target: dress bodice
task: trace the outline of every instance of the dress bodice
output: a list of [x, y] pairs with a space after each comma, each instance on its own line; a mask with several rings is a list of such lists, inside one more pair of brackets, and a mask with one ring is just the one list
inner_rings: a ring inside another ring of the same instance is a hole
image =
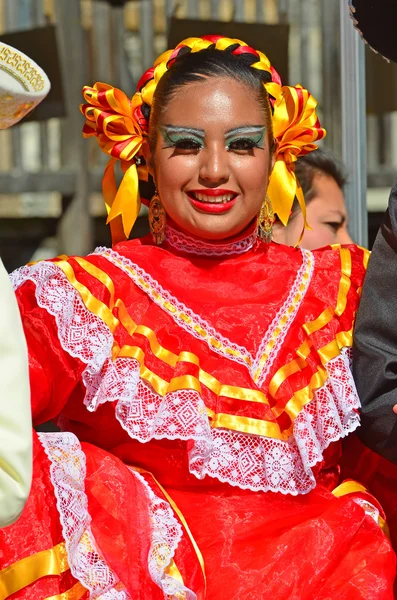
[[[236, 251], [223, 249], [216, 255], [176, 248], [177, 241], [158, 248], [147, 239], [118, 244], [113, 250], [99, 249], [84, 259], [78, 257], [64, 258], [23, 268], [14, 277], [30, 341], [32, 373], [33, 407], [40, 420], [55, 416], [61, 428], [74, 431], [78, 437], [116, 453], [126, 461], [150, 469], [159, 469], [158, 456], [163, 456], [167, 476], [190, 479], [209, 476], [220, 482], [254, 490], [305, 493], [314, 486], [320, 471], [326, 474], [336, 466], [337, 447], [326, 449], [358, 426], [358, 401], [349, 368], [349, 352], [353, 323], [365, 268], [366, 252], [356, 247], [333, 247], [314, 252], [255, 241], [241, 252], [241, 239]], [[51, 380], [44, 394], [42, 370], [51, 361]], [[50, 413], [44, 396], [51, 395]]]

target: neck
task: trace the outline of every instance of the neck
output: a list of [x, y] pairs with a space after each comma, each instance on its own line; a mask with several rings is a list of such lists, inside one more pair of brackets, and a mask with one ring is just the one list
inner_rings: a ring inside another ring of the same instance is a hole
[[165, 233], [166, 236], [165, 245], [177, 251], [200, 256], [215, 257], [237, 255], [242, 254], [252, 249], [257, 242], [257, 223], [255, 219], [250, 225], [237, 235], [223, 240], [210, 240], [198, 237], [183, 231], [173, 222], [167, 219], [167, 223]]

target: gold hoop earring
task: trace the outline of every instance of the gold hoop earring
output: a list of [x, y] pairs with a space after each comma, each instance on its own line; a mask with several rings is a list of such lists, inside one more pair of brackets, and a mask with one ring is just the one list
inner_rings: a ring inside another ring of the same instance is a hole
[[270, 243], [272, 239], [272, 234], [273, 226], [275, 219], [272, 206], [270, 199], [266, 195], [266, 197], [261, 207], [258, 219], [258, 237], [265, 243]]
[[156, 245], [161, 245], [165, 238], [166, 213], [164, 209], [157, 191], [156, 191], [151, 200], [149, 206], [149, 225], [153, 240]]

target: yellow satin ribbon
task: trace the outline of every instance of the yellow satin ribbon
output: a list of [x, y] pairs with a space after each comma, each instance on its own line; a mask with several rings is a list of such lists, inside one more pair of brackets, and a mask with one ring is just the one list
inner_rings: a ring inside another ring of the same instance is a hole
[[[113, 245], [128, 238], [135, 222], [139, 215], [141, 204], [139, 193], [139, 184], [137, 167], [134, 163], [127, 166], [122, 181], [115, 195], [114, 192], [115, 185], [114, 160], [110, 158], [102, 183], [102, 188], [108, 213], [108, 217], [106, 223], [111, 225], [112, 241]], [[118, 220], [113, 226], [113, 223], [119, 216], [122, 224], [122, 233]]]
[[69, 569], [66, 549], [64, 543], [61, 543], [50, 549], [42, 551], [22, 559], [0, 571], [0, 600], [4, 600], [43, 577], [52, 576], [59, 576]]
[[326, 134], [325, 130], [319, 124], [316, 112], [317, 102], [309, 92], [300, 86], [293, 87], [283, 86], [277, 94], [277, 89], [273, 91], [276, 96], [273, 119], [273, 133], [277, 144], [276, 151], [276, 161], [270, 177], [267, 193], [271, 201], [274, 213], [276, 213], [283, 224], [287, 225], [295, 198], [298, 200], [304, 219], [304, 227], [309, 228], [306, 217], [306, 208], [302, 189], [295, 175], [295, 163], [301, 154], [305, 154], [318, 148], [315, 142], [323, 138]]
[[[88, 261], [77, 258], [77, 262], [108, 289], [110, 296], [110, 304], [118, 308], [118, 320], [113, 314], [109, 307], [94, 297], [87, 288], [78, 282], [70, 264], [62, 261], [57, 263], [80, 294], [84, 303], [90, 311], [102, 318], [113, 332], [120, 322], [131, 335], [138, 333], [146, 338], [154, 355], [159, 359], [174, 368], [179, 361], [189, 362], [199, 367], [198, 376], [190, 375], [172, 378], [169, 382], [160, 377], [145, 365], [145, 353], [140, 347], [126, 345], [121, 348], [115, 343], [113, 347], [112, 358], [123, 357], [134, 358], [140, 363], [140, 377], [149, 383], [158, 394], [163, 396], [172, 391], [188, 389], [201, 393], [201, 383], [218, 396], [244, 401], [261, 403], [270, 406], [268, 398], [261, 391], [223, 384], [214, 377], [200, 368], [199, 358], [191, 352], [182, 351], [178, 356], [160, 345], [153, 330], [145, 326], [136, 324], [130, 316], [122, 300], [114, 300], [115, 292], [114, 285], [109, 275]], [[261, 435], [286, 440], [293, 430], [292, 426], [282, 432], [277, 422], [232, 415], [225, 413], [215, 413], [207, 409], [212, 428], [226, 428], [251, 434]], [[312, 376], [309, 384], [294, 394], [285, 407], [275, 406], [270, 409], [276, 418], [286, 412], [293, 421], [305, 405], [312, 400], [314, 391], [323, 385], [328, 377], [327, 370], [320, 366]], [[306, 340], [297, 351], [297, 358], [280, 368], [269, 383], [269, 391], [273, 398], [287, 378], [306, 367], [305, 360], [311, 351], [311, 341]], [[352, 346], [352, 330], [345, 332], [338, 332], [333, 340], [322, 348], [316, 350], [322, 361], [323, 365], [340, 354], [341, 348]], [[303, 326], [309, 335], [327, 325], [334, 316], [333, 308], [329, 307], [317, 319]], [[349, 270], [351, 261], [350, 252], [343, 248], [342, 259], [341, 280]], [[346, 286], [340, 283], [337, 306], [343, 306], [345, 301]], [[336, 245], [335, 250], [340, 251], [340, 247]]]
[[352, 267], [351, 254], [348, 248], [339, 247], [340, 254], [341, 266], [341, 271], [342, 273], [339, 285], [338, 298], [335, 313], [337, 316], [341, 316], [345, 310], [347, 305], [347, 298], [351, 285], [351, 277]]
[[[371, 495], [367, 488], [358, 482], [352, 480], [348, 480], [343, 482], [332, 491], [333, 495], [338, 498], [343, 497], [347, 495], [358, 493], [367, 493]], [[390, 531], [387, 523], [380, 514], [378, 516], [378, 524], [387, 537], [390, 539]], [[371, 504], [370, 499], [368, 499], [368, 503]]]

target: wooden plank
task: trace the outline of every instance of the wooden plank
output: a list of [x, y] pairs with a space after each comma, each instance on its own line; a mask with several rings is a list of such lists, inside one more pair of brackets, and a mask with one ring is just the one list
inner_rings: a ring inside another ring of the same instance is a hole
[[59, 240], [61, 250], [67, 254], [86, 254], [92, 250], [93, 244], [92, 224], [89, 209], [89, 198], [88, 143], [82, 138], [81, 131], [83, 122], [78, 107], [82, 100], [81, 93], [82, 86], [87, 83], [87, 48], [81, 23], [81, 11], [80, 0], [56, 0], [55, 4], [58, 29], [58, 36], [63, 64], [63, 75], [68, 117], [64, 121], [62, 127], [62, 133], [63, 165], [76, 173], [76, 185], [73, 196], [59, 226]]

